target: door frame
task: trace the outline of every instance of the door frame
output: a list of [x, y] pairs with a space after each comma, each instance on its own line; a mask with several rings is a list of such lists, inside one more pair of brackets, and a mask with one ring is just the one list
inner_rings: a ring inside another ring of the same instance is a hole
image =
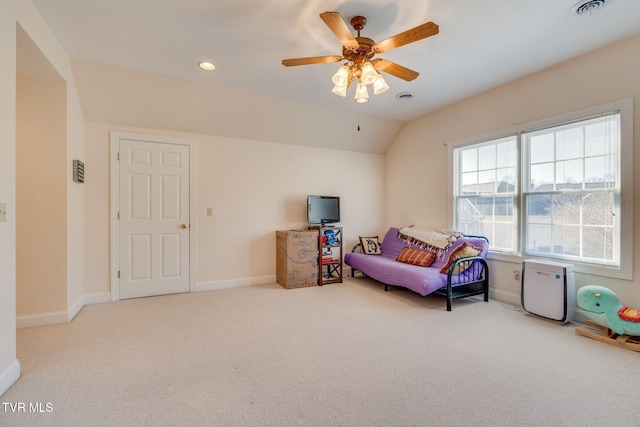
[[196, 292], [196, 274], [197, 246], [196, 242], [197, 230], [196, 199], [195, 195], [196, 185], [196, 141], [188, 139], [146, 134], [110, 131], [110, 245], [110, 277], [111, 301], [120, 301], [120, 295], [119, 280], [118, 276], [120, 255], [119, 246], [119, 223], [118, 219], [119, 205], [119, 174], [120, 170], [118, 157], [121, 140], [133, 140], [154, 143], [165, 143], [189, 146], [189, 228], [189, 292]]

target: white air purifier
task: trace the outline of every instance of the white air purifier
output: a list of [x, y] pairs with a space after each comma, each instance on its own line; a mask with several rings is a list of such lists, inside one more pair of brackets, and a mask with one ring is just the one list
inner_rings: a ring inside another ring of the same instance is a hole
[[568, 264], [542, 260], [525, 260], [522, 267], [521, 282], [521, 300], [523, 309], [528, 313], [550, 320], [562, 323], [569, 322], [575, 316], [576, 299], [574, 269], [572, 264]]

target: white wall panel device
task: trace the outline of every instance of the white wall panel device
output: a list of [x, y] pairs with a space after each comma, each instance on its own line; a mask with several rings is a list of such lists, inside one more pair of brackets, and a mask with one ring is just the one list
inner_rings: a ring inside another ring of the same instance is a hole
[[522, 267], [521, 284], [521, 295], [522, 307], [527, 312], [548, 319], [563, 323], [571, 321], [575, 313], [576, 301], [574, 266], [569, 264], [540, 260], [525, 260]]

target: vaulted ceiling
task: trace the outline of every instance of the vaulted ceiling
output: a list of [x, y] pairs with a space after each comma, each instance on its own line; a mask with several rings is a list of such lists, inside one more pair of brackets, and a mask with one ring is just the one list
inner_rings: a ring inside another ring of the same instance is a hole
[[[241, 89], [329, 107], [355, 109], [352, 89], [345, 99], [332, 94], [331, 78], [339, 64], [331, 63], [286, 68], [281, 63], [282, 59], [312, 56], [341, 55], [340, 42], [318, 16], [325, 11], [338, 11], [347, 21], [359, 14], [368, 18], [361, 35], [379, 41], [429, 21], [439, 24], [439, 34], [382, 54], [383, 58], [419, 72], [421, 76], [409, 83], [388, 74], [386, 79], [391, 89], [383, 94], [374, 96], [360, 109], [365, 114], [402, 120], [408, 120], [465, 98], [640, 32], [640, 0], [607, 0], [604, 7], [581, 16], [570, 11], [576, 0], [534, 0], [530, 1], [496, 0], [379, 0], [357, 1], [324, 0], [320, 1], [277, 0], [32, 0], [71, 57]], [[218, 68], [212, 72], [202, 71], [195, 65], [202, 60], [212, 61]], [[413, 94], [411, 100], [398, 100], [395, 95], [406, 92]]]

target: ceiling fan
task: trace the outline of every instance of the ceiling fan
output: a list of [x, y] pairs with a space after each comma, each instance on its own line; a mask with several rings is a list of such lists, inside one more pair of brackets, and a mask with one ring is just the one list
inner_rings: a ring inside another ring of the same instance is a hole
[[383, 71], [406, 81], [411, 81], [418, 77], [419, 73], [395, 63], [379, 58], [372, 60], [373, 56], [434, 35], [439, 32], [439, 27], [431, 21], [377, 43], [372, 39], [360, 36], [360, 31], [365, 27], [367, 20], [362, 16], [356, 16], [351, 19], [351, 26], [358, 32], [355, 38], [342, 16], [337, 12], [325, 12], [320, 14], [321, 18], [342, 44], [342, 56], [337, 55], [288, 59], [281, 61], [284, 66], [294, 66], [348, 61], [340, 67], [332, 79], [334, 86], [333, 92], [344, 97], [351, 82], [358, 80], [355, 100], [360, 103], [368, 101], [367, 85], [373, 85], [375, 95], [390, 89], [379, 72]]

